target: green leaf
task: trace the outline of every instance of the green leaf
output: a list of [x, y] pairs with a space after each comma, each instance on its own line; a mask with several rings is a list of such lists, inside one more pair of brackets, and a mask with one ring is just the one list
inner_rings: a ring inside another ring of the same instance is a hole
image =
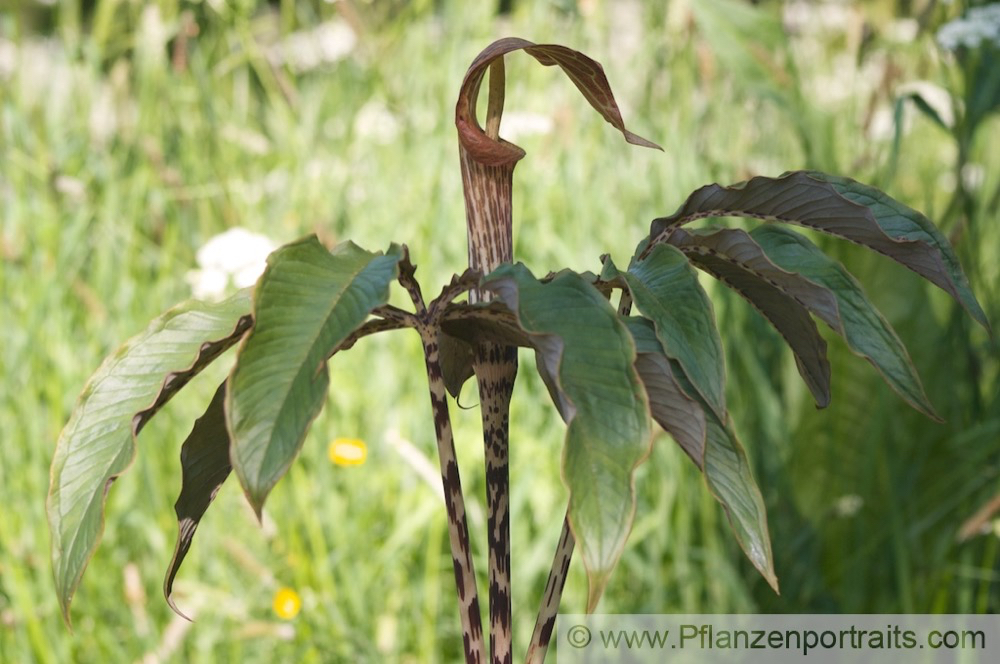
[[924, 277], [951, 295], [981, 324], [989, 330], [988, 320], [972, 293], [967, 280], [950, 245], [925, 216], [893, 199], [883, 192], [850, 179], [816, 172], [796, 171], [775, 178], [759, 177], [728, 187], [713, 184], [697, 189], [673, 215], [653, 220], [651, 228], [652, 243], [666, 241], [676, 227], [696, 219], [727, 216], [748, 217], [797, 224], [847, 239], [870, 248], [889, 257]]
[[653, 322], [641, 316], [626, 316], [622, 318], [632, 336], [636, 347], [637, 353], [656, 354], [664, 354], [663, 346], [656, 334]]
[[131, 339], [105, 360], [86, 385], [68, 422], [60, 435], [52, 463], [47, 510], [52, 539], [51, 547], [55, 584], [64, 619], [69, 623], [69, 605], [87, 564], [98, 544], [103, 528], [103, 508], [109, 486], [130, 464], [135, 454], [135, 437], [152, 416], [193, 377], [239, 339], [251, 325], [249, 291], [242, 291], [228, 300], [218, 303], [188, 301], [168, 311], [151, 322], [144, 332]]
[[745, 451], [728, 422], [718, 417], [704, 402], [678, 363], [667, 358], [653, 332], [652, 322], [642, 318], [629, 317], [625, 321], [635, 341], [638, 352], [636, 365], [649, 394], [654, 417], [674, 438], [703, 472], [710, 491], [723, 507], [735, 536], [746, 556], [777, 593], [778, 589], [764, 502], [752, 473]]
[[670, 360], [663, 353], [661, 344], [656, 336], [653, 323], [645, 318], [631, 316], [624, 319], [636, 344], [637, 354], [635, 366], [646, 389], [653, 419], [668, 433], [701, 470], [704, 465], [706, 434], [706, 417], [701, 402], [687, 395], [674, 375]]
[[204, 415], [197, 419], [181, 450], [182, 488], [174, 507], [178, 522], [178, 535], [174, 553], [165, 577], [163, 591], [168, 604], [179, 615], [186, 617], [177, 607], [172, 597], [172, 585], [178, 571], [190, 547], [196, 530], [201, 519], [231, 471], [229, 452], [230, 440], [226, 426], [224, 409], [225, 383], [219, 386]]
[[918, 254], [905, 262], [895, 256], [891, 256], [923, 276], [949, 294], [964, 307], [975, 320], [989, 331], [990, 327], [985, 314], [974, 296], [955, 252], [945, 237], [926, 216], [894, 199], [878, 189], [845, 177], [839, 177], [817, 172], [810, 172], [809, 176], [829, 183], [841, 196], [867, 209], [874, 217], [879, 226], [890, 238], [904, 246], [916, 243], [933, 248], [926, 265]]
[[795, 274], [783, 271], [768, 260], [758, 245], [742, 230], [726, 229], [704, 234], [693, 234], [677, 227], [667, 241], [685, 253], [696, 266], [705, 270], [739, 293], [772, 323], [793, 351], [800, 374], [813, 394], [819, 408], [827, 406], [830, 400], [830, 367], [826, 355], [826, 342], [820, 335], [808, 311], [812, 311], [825, 320], [838, 322], [836, 298], [829, 291]]
[[698, 281], [697, 274], [683, 253], [672, 246], [662, 244], [653, 248], [647, 257], [633, 262], [626, 273], [617, 271], [609, 257], [605, 262], [605, 273], [613, 272], [623, 278], [635, 303], [644, 316], [654, 323], [657, 337], [662, 344], [667, 356], [678, 361], [711, 408], [721, 417], [725, 417], [725, 367], [724, 356], [711, 302]]
[[755, 480], [745, 451], [728, 422], [719, 421], [712, 413], [706, 412], [707, 434], [704, 473], [707, 485], [713, 495], [723, 506], [735, 536], [746, 556], [776, 593], [780, 590], [775, 572], [765, 505]]
[[916, 409], [936, 420], [940, 421], [925, 393], [917, 372], [904, 346], [889, 323], [868, 299], [859, 283], [841, 264], [830, 258], [803, 236], [790, 230], [766, 223], [749, 233], [776, 264], [787, 270], [796, 272], [830, 290], [838, 300], [839, 324], [833, 328], [844, 337], [852, 351], [868, 360], [898, 394]]
[[562, 272], [546, 284], [538, 281], [523, 265], [504, 265], [485, 278], [483, 287], [490, 290], [514, 312], [536, 351], [536, 362], [568, 427], [563, 455], [563, 477], [570, 492], [569, 521], [581, 550], [588, 577], [588, 610], [593, 610], [622, 551], [631, 527], [635, 509], [634, 470], [648, 455], [651, 443], [647, 397], [634, 366], [636, 351], [630, 333], [604, 296], [583, 278], [571, 272]]
[[236, 366], [229, 379], [226, 406], [229, 429], [232, 436], [231, 463], [258, 518], [268, 493], [287, 470], [300, 449], [309, 426], [324, 404], [329, 383], [326, 361], [344, 339], [362, 325], [372, 310], [388, 301], [390, 284], [397, 276], [402, 250], [394, 244], [385, 255], [370, 253], [347, 241], [329, 252], [313, 235], [278, 249], [268, 259], [268, 266], [257, 287], [254, 302], [255, 328], [240, 347]]

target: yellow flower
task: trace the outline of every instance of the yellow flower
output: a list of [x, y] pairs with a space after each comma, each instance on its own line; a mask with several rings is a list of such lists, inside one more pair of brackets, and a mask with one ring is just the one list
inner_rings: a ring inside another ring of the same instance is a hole
[[328, 455], [331, 462], [337, 465], [344, 466], [356, 466], [364, 463], [367, 456], [367, 449], [365, 444], [361, 439], [337, 438], [330, 443], [328, 450]]
[[275, 613], [279, 618], [286, 620], [290, 620], [296, 617], [301, 608], [301, 599], [294, 589], [282, 587], [275, 593], [272, 606]]

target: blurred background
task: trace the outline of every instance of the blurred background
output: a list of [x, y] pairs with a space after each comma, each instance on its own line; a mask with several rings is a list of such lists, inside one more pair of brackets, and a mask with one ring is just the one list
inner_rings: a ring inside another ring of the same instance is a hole
[[[1000, 6], [955, 1], [528, 0], [270, 0], [0, 0], [0, 662], [96, 662], [449, 661], [459, 658], [460, 635], [426, 386], [416, 334], [394, 333], [366, 340], [331, 363], [331, 394], [296, 463], [271, 496], [260, 528], [231, 480], [208, 512], [174, 589], [178, 604], [195, 622], [172, 615], [161, 595], [162, 576], [173, 552], [180, 444], [227, 369], [231, 355], [211, 367], [143, 430], [135, 463], [109, 493], [105, 535], [74, 601], [72, 635], [61, 622], [51, 579], [44, 503], [53, 446], [79, 392], [102, 358], [166, 308], [196, 292], [209, 297], [235, 287], [225, 265], [252, 250], [236, 241], [214, 261], [198, 250], [221, 232], [242, 229], [275, 246], [313, 232], [329, 245], [348, 238], [371, 250], [407, 242], [427, 294], [465, 267], [464, 214], [452, 113], [467, 64], [493, 39], [510, 35], [575, 47], [602, 62], [630, 129], [663, 145], [665, 153], [631, 147], [592, 110], [564, 76], [519, 53], [507, 58], [507, 107], [501, 134], [528, 150], [515, 175], [515, 254], [538, 274], [563, 267], [596, 270], [605, 251], [623, 265], [655, 216], [670, 214], [696, 186], [809, 167], [868, 181], [928, 215], [952, 239], [987, 315], [1000, 326], [1000, 64]], [[943, 425], [910, 410], [840, 339], [827, 334], [834, 371], [833, 404], [817, 412], [779, 336], [741, 300], [707, 280], [727, 350], [729, 404], [767, 503], [782, 595], [774, 595], [746, 562], [694, 466], [662, 432], [637, 476], [638, 511], [627, 549], [598, 610], [609, 613], [839, 612], [991, 612], [1000, 610], [1000, 522], [993, 519], [1000, 487], [1000, 408], [997, 345], [942, 293], [889, 260], [832, 239], [822, 245], [855, 273], [907, 344]], [[525, 649], [566, 506], [558, 465], [564, 428], [533, 370], [533, 357], [523, 354], [512, 416], [512, 511], [516, 653]], [[468, 385], [454, 414], [479, 574], [486, 573], [482, 458], [475, 390]], [[585, 577], [574, 560], [562, 607], [572, 613], [585, 608]]]

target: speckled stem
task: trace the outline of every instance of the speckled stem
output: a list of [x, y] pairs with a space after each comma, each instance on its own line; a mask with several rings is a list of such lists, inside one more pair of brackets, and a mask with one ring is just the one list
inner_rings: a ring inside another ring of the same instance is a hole
[[[490, 660], [492, 664], [511, 664], [513, 660], [510, 567], [509, 490], [508, 445], [509, 439], [509, 406], [517, 370], [517, 347], [487, 342], [478, 348], [474, 368], [478, 383], [482, 414], [487, 487], [490, 625]], [[466, 207], [469, 260], [469, 267], [487, 274], [502, 264], [512, 262], [512, 179], [515, 162], [491, 165], [476, 162], [460, 144], [460, 156]], [[502, 56], [491, 67], [486, 133], [490, 138], [497, 139], [503, 106], [504, 70]], [[489, 300], [488, 294], [475, 290], [470, 293], [470, 302]]]
[[400, 282], [408, 292], [417, 314], [397, 314], [396, 310], [383, 308], [382, 313], [390, 318], [399, 318], [401, 322], [416, 329], [420, 335], [424, 354], [449, 527], [449, 535], [463, 635], [463, 647], [466, 664], [486, 664], [486, 654], [472, 553], [461, 482], [447, 400], [447, 394], [440, 362], [439, 340], [440, 324], [437, 319], [439, 314], [433, 302], [429, 311], [425, 305], [419, 286], [413, 277], [415, 269], [406, 257], [400, 265]]
[[553, 631], [575, 544], [575, 540], [571, 530], [567, 516], [564, 520], [563, 528], [542, 599], [526, 658], [526, 664], [540, 664], [544, 661]]
[[482, 664], [487, 661], [475, 575], [461, 483], [447, 401], [446, 391], [439, 360], [439, 350], [436, 327], [420, 324], [418, 328], [423, 344], [430, 391], [431, 402], [449, 524], [449, 534], [460, 612], [465, 660], [467, 664]]

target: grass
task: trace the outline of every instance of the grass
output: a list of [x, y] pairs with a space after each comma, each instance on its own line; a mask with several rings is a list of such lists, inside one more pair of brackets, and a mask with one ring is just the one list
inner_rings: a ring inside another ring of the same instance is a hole
[[[176, 585], [179, 605], [198, 617], [192, 625], [172, 616], [159, 592], [174, 543], [179, 443], [224, 373], [219, 365], [202, 375], [143, 431], [135, 464], [110, 491], [105, 534], [74, 603], [72, 635], [61, 622], [50, 578], [44, 499], [54, 441], [88, 375], [107, 353], [189, 292], [184, 277], [199, 246], [226, 227], [243, 226], [283, 242], [314, 231], [329, 244], [349, 238], [370, 249], [408, 242], [425, 290], [432, 292], [465, 264], [464, 216], [452, 112], [466, 64], [493, 38], [507, 34], [573, 45], [603, 62], [631, 129], [664, 145], [666, 154], [627, 147], [557, 73], [516, 54], [508, 60], [508, 109], [540, 112], [556, 119], [552, 133], [518, 138], [529, 154], [515, 175], [516, 254], [539, 274], [554, 268], [594, 269], [604, 251], [623, 263], [654, 217], [669, 213], [694, 186], [807, 166], [852, 174], [931, 214], [945, 210], [952, 149], [946, 135], [918, 117], [902, 144], [898, 170], [889, 172], [891, 145], [866, 139], [863, 121], [869, 100], [885, 101], [892, 92], [884, 83], [846, 72], [847, 98], [836, 107], [809, 97], [849, 44], [833, 33], [810, 58], [798, 53], [793, 79], [737, 78], [727, 73], [725, 56], [666, 9], [638, 4], [638, 24], [610, 3], [522, 3], [503, 24], [485, 7], [414, 1], [383, 17], [365, 3], [350, 3], [366, 26], [352, 55], [334, 65], [299, 73], [265, 64], [261, 43], [274, 25], [309, 27], [334, 6], [283, 1], [283, 12], [219, 16], [204, 2], [185, 67], [174, 69], [165, 50], [143, 48], [153, 29], [134, 4], [101, 0], [89, 31], [68, 2], [54, 18], [53, 40], [43, 40], [15, 13], [0, 16], [0, 34], [15, 35], [21, 64], [0, 76], [0, 290], [4, 322], [0, 346], [0, 506], [0, 661], [446, 661], [458, 658], [459, 633], [444, 511], [435, 490], [397, 449], [411, 445], [435, 467], [433, 437], [417, 340], [402, 333], [369, 339], [331, 364], [332, 394], [298, 461], [269, 499], [264, 527], [258, 529], [234, 482], [227, 483], [207, 516]], [[957, 316], [944, 297], [884, 260], [826, 243], [859, 277], [900, 332], [946, 425], [931, 424], [894, 397], [870, 368], [831, 338], [835, 402], [816, 413], [777, 336], [736, 298], [713, 288], [730, 370], [729, 401], [768, 502], [782, 596], [774, 596], [743, 560], [723, 516], [689, 463], [663, 434], [637, 479], [640, 502], [629, 547], [598, 610], [605, 612], [978, 612], [998, 610], [997, 537], [955, 541], [959, 524], [998, 491], [1000, 422], [996, 346]], [[562, 426], [525, 354], [512, 416], [513, 544], [517, 652], [524, 650], [567, 498], [558, 477]], [[479, 573], [486, 571], [482, 463], [477, 410], [453, 410]], [[1000, 321], [998, 209], [982, 205], [977, 246], [958, 245], [987, 314]], [[945, 67], [926, 35], [911, 44], [876, 39], [874, 54], [909, 78], [945, 79]], [[331, 466], [325, 448], [337, 436], [361, 437], [368, 442], [369, 460], [356, 469]], [[988, 148], [996, 120], [982, 131], [973, 159], [983, 167], [983, 201], [999, 186], [1000, 156]], [[356, 116], [366, 102], [385, 107], [399, 125], [391, 143], [363, 130]], [[303, 611], [289, 623], [273, 615], [271, 597], [283, 585], [302, 595]], [[562, 607], [572, 612], [584, 607], [585, 578], [574, 563]], [[614, 20], [636, 30], [634, 44], [615, 40]], [[161, 2], [168, 28], [181, 6]], [[789, 117], [803, 117], [804, 132], [789, 131]], [[889, 3], [875, 3], [882, 22]]]

